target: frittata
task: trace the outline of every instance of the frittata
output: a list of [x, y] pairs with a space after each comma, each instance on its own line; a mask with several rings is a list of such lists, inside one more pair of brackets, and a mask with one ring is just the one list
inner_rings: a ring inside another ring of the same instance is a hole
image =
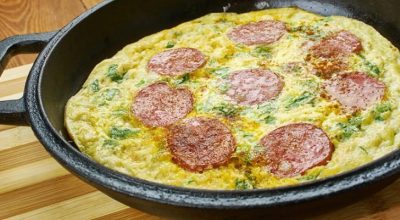
[[323, 17], [297, 8], [281, 8], [242, 13], [213, 13], [143, 38], [136, 42], [128, 45], [112, 57], [101, 62], [93, 69], [81, 90], [68, 101], [65, 111], [65, 125], [71, 137], [81, 151], [102, 165], [131, 176], [165, 184], [183, 187], [209, 189], [244, 189], [271, 188], [297, 184], [323, 178], [348, 171], [370, 162], [400, 148], [400, 114], [398, 106], [400, 99], [400, 52], [372, 27], [360, 21], [340, 16]]

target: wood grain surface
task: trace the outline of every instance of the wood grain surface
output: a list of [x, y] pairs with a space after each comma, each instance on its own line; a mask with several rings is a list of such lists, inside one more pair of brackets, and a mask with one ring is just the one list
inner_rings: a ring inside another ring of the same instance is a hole
[[[102, 0], [0, 0], [0, 39], [19, 34], [23, 34], [32, 33], [52, 31], [59, 29], [86, 10]], [[24, 64], [32, 63], [36, 57], [36, 55], [19, 55], [10, 60], [8, 67], [15, 67]]]
[[[128, 207], [110, 198], [72, 175], [51, 158], [38, 141], [29, 127], [0, 125], [0, 219], [119, 219], [135, 219], [154, 220], [159, 218]], [[75, 16], [99, 1], [95, 0], [8, 0], [0, 0], [0, 39], [6, 36], [17, 34], [53, 30], [59, 28]], [[313, 218], [314, 220], [347, 219], [379, 220], [400, 219], [400, 179], [382, 191], [356, 203], [342, 209]], [[7, 70], [0, 78], [0, 100], [13, 99], [21, 96], [25, 79], [31, 66], [29, 64]], [[10, 67], [25, 64], [34, 58], [30, 56], [22, 56], [14, 59]]]

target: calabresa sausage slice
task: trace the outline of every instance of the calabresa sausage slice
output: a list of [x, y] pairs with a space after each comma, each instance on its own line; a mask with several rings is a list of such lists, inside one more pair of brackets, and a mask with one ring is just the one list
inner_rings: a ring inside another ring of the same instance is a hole
[[193, 99], [192, 94], [187, 88], [181, 88], [175, 89], [163, 82], [159, 82], [150, 85], [142, 89], [137, 95], [132, 106], [132, 110], [135, 116], [143, 123], [148, 126], [155, 127], [159, 126], [163, 127], [172, 124], [186, 116], [193, 108]]
[[351, 53], [359, 53], [362, 49], [362, 45], [360, 39], [349, 31], [342, 30], [331, 35], [324, 39], [318, 44], [312, 47], [311, 50], [312, 54], [317, 57], [327, 58], [331, 58], [350, 54]]
[[173, 161], [181, 167], [187, 170], [195, 172], [200, 172], [209, 169], [218, 167], [227, 163], [236, 149], [235, 140], [229, 129], [221, 122], [216, 119], [201, 117], [184, 119], [182, 122], [169, 127], [169, 134], [167, 139], [168, 145], [173, 157]]
[[269, 70], [259, 69], [247, 69], [234, 72], [230, 75], [229, 82], [230, 86], [226, 94], [234, 100], [239, 104], [246, 105], [251, 105], [260, 104], [266, 101], [272, 100], [279, 95], [283, 87], [283, 83], [279, 76]]
[[280, 21], [270, 20], [263, 20], [265, 21], [254, 22], [242, 25], [234, 28], [228, 33], [228, 37], [233, 41], [237, 43], [241, 43], [247, 45], [253, 45], [270, 44], [277, 41], [287, 32], [286, 27], [284, 23]]
[[270, 172], [279, 177], [292, 177], [303, 173], [307, 170], [313, 167], [326, 164], [331, 157], [334, 148], [329, 138], [323, 130], [311, 124], [305, 123], [293, 123], [277, 128], [262, 138], [260, 143], [263, 148], [259, 154], [254, 160], [256, 164], [266, 166]]
[[362, 49], [362, 45], [360, 39], [356, 36], [348, 31], [342, 30], [343, 31], [336, 32], [332, 34], [320, 41], [320, 42], [309, 49], [309, 53], [306, 58], [306, 61], [311, 61], [315, 69], [320, 76], [324, 78], [329, 78], [335, 73], [345, 71], [348, 67], [348, 58], [351, 53], [359, 53]]
[[187, 73], [190, 73], [198, 69], [206, 63], [206, 59], [204, 55], [198, 50], [193, 48], [179, 48], [177, 49], [172, 49], [161, 52], [152, 57], [148, 63], [148, 69], [161, 75], [178, 76], [183, 75]]
[[358, 110], [359, 109], [364, 109], [383, 98], [385, 91], [385, 85], [380, 81], [364, 73], [360, 72], [355, 72], [353, 73], [348, 73], [340, 75], [336, 78], [333, 78], [327, 81], [323, 85], [324, 89], [328, 95], [339, 102], [343, 106], [347, 108]]

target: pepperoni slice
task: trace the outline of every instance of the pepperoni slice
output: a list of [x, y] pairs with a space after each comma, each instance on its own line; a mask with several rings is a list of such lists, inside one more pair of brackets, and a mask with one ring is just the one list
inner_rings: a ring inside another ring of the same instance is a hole
[[249, 69], [233, 72], [230, 76], [229, 81], [230, 87], [226, 94], [234, 100], [239, 104], [246, 105], [253, 105], [262, 103], [269, 100], [273, 99], [279, 95], [283, 87], [283, 83], [279, 76], [271, 71], [262, 69]]
[[328, 58], [339, 57], [337, 56], [347, 55], [351, 53], [359, 53], [362, 49], [362, 45], [360, 39], [356, 36], [348, 31], [342, 30], [331, 35], [324, 39], [318, 44], [312, 47], [311, 50], [312, 54], [317, 57]]
[[334, 148], [329, 138], [323, 130], [311, 124], [303, 123], [294, 123], [277, 128], [262, 138], [260, 143], [264, 149], [255, 159], [256, 163], [267, 166], [272, 173], [279, 177], [292, 177], [303, 173], [310, 168], [320, 165], [325, 165], [331, 157]]
[[206, 63], [206, 59], [204, 55], [198, 50], [193, 48], [180, 48], [176, 49], [172, 49], [161, 52], [152, 57], [148, 63], [148, 69], [157, 73], [161, 75], [178, 76], [183, 75], [187, 73], [190, 73], [198, 69]]
[[272, 20], [263, 20], [265, 21], [254, 22], [242, 25], [234, 28], [228, 33], [228, 37], [233, 41], [237, 43], [241, 43], [247, 45], [270, 44], [277, 41], [287, 32], [286, 27], [284, 22]]
[[327, 94], [338, 101], [342, 105], [348, 108], [355, 109], [364, 109], [383, 98], [385, 91], [385, 85], [380, 81], [364, 73], [358, 72], [353, 73], [349, 73], [343, 74], [336, 78], [330, 80], [324, 83], [323, 87]]
[[170, 127], [169, 134], [167, 140], [169, 148], [173, 156], [173, 161], [183, 168], [195, 172], [200, 172], [209, 169], [218, 167], [227, 163], [231, 157], [236, 148], [234, 137], [226, 126], [217, 119], [199, 117], [195, 118], [185, 119], [182, 123], [176, 124]]
[[335, 73], [345, 71], [348, 67], [347, 57], [352, 53], [359, 53], [362, 49], [362, 45], [360, 39], [356, 36], [348, 31], [343, 30], [332, 34], [321, 41], [317, 44], [313, 46], [309, 49], [309, 53], [306, 58], [306, 61], [310, 61], [313, 65], [318, 75], [324, 78], [329, 78]]
[[192, 93], [188, 89], [184, 88], [175, 89], [162, 82], [158, 82], [150, 85], [144, 88], [138, 93], [132, 106], [132, 110], [135, 116], [145, 125], [153, 127], [170, 125], [183, 118], [193, 109], [193, 100]]

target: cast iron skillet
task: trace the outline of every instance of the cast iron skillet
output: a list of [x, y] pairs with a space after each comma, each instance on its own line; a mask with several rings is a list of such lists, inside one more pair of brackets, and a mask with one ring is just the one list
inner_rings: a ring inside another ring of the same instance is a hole
[[225, 10], [232, 12], [244, 12], [272, 7], [294, 6], [325, 15], [342, 15], [359, 19], [372, 25], [398, 47], [400, 42], [400, 4], [395, 0], [378, 1], [374, 0], [331, 0], [321, 1], [287, 0], [282, 1], [238, 0], [149, 0], [143, 1], [120, 0], [116, 1], [106, 1], [81, 15], [58, 32], [27, 35], [11, 37], [0, 42], [1, 72], [9, 57], [14, 53], [42, 51], [33, 66], [27, 81], [23, 98], [19, 100], [0, 102], [0, 124], [30, 125], [46, 149], [68, 170], [90, 184], [119, 201], [136, 208], [156, 215], [179, 218], [236, 218], [298, 216], [313, 214], [340, 206], [376, 191], [396, 179], [400, 173], [400, 152], [396, 151], [372, 163], [347, 173], [311, 183], [290, 187], [244, 191], [219, 191], [186, 189], [159, 184], [127, 176], [104, 167], [91, 160], [76, 149], [66, 133], [63, 124], [64, 107], [68, 99], [77, 92], [96, 63], [111, 56], [125, 45], [142, 37], [212, 12], [221, 12]]

